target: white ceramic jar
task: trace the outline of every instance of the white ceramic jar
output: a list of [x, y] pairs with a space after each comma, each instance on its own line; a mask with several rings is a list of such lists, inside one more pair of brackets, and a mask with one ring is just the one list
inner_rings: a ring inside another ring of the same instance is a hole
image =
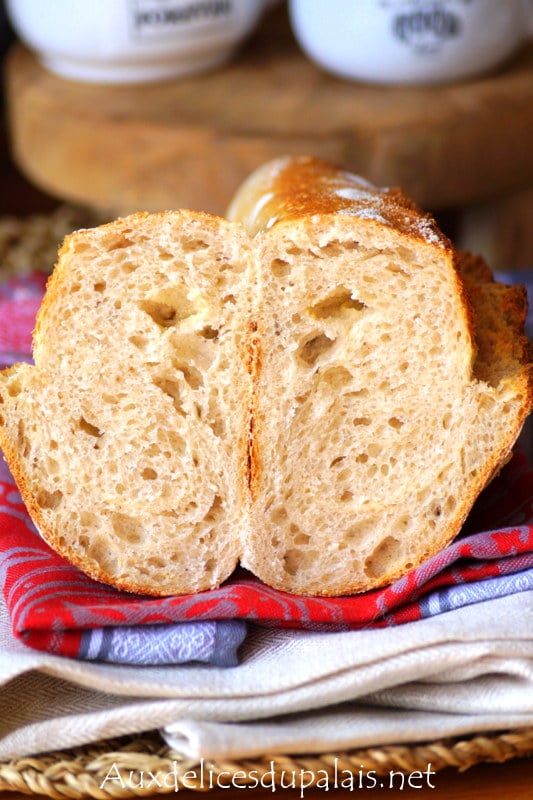
[[496, 68], [509, 58], [526, 39], [531, 28], [531, 0], [289, 0], [290, 15], [293, 31], [304, 52], [321, 67], [346, 79], [386, 84], [431, 84], [461, 80], [478, 76]]
[[227, 61], [237, 47], [255, 27], [268, 0], [7, 0], [6, 9], [13, 27], [19, 38], [37, 54], [44, 66], [63, 77], [81, 81], [105, 83], [133, 83], [167, 79], [213, 69]]

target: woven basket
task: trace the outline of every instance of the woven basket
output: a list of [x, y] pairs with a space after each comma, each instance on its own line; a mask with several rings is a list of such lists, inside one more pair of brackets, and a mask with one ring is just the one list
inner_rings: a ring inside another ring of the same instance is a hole
[[[169, 749], [156, 732], [102, 742], [89, 746], [8, 761], [0, 761], [0, 790], [43, 795], [53, 798], [96, 798], [102, 800], [164, 794], [184, 789], [203, 791], [225, 787], [288, 787], [294, 780], [297, 788], [305, 774], [305, 788], [329, 779], [333, 789], [333, 781], [349, 774], [361, 781], [360, 775], [375, 776], [390, 774], [391, 770], [406, 773], [430, 769], [434, 773], [448, 766], [463, 771], [479, 763], [502, 762], [512, 759], [533, 756], [533, 727], [475, 736], [469, 738], [445, 739], [425, 744], [378, 747], [335, 753], [295, 756], [266, 755], [253, 759], [226, 762], [189, 760]], [[223, 783], [217, 779], [223, 775]]]

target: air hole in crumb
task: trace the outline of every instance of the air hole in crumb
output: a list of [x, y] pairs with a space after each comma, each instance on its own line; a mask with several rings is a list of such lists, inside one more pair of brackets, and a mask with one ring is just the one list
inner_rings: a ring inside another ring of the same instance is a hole
[[392, 263], [392, 264], [387, 265], [386, 269], [390, 272], [394, 274], [399, 274], [406, 278], [410, 277], [408, 272], [407, 272], [400, 266], [396, 264]]
[[120, 539], [130, 543], [138, 543], [142, 538], [142, 529], [141, 525], [137, 519], [128, 515], [116, 512], [111, 515], [111, 521], [114, 534]]
[[213, 522], [220, 518], [220, 517], [223, 512], [223, 502], [221, 497], [217, 494], [215, 494], [213, 500], [209, 509], [207, 513], [204, 518], [206, 521]]
[[222, 419], [208, 420], [208, 423], [213, 432], [215, 436], [220, 437], [224, 435], [225, 431], [225, 422], [223, 418]]
[[142, 305], [142, 310], [149, 314], [149, 315], [160, 327], [169, 327], [175, 323], [176, 319], [176, 309], [171, 305], [167, 303], [149, 301], [145, 301]]
[[342, 254], [345, 248], [344, 244], [343, 244], [337, 240], [334, 240], [322, 246], [318, 254], [321, 258], [331, 258], [336, 257]]
[[105, 281], [102, 280], [95, 283], [94, 282], [93, 288], [95, 292], [101, 293], [105, 291], [107, 285]]
[[387, 536], [373, 551], [369, 557], [365, 560], [365, 572], [369, 577], [378, 579], [393, 571], [397, 564], [398, 558], [401, 553], [401, 545], [399, 541], [393, 537]]
[[18, 396], [22, 390], [22, 386], [19, 378], [17, 377], [10, 378], [7, 387], [7, 391], [9, 396], [14, 397]]
[[87, 434], [96, 438], [100, 438], [104, 433], [96, 426], [88, 422], [85, 418], [81, 417], [78, 423], [78, 427]]
[[23, 457], [26, 458], [29, 454], [31, 448], [30, 443], [28, 439], [25, 434], [25, 427], [24, 420], [20, 419], [17, 424], [17, 444], [20, 451]]
[[353, 424], [355, 427], [360, 426], [368, 426], [370, 425], [372, 421], [370, 418], [366, 417], [357, 417], [353, 419]]
[[148, 468], [143, 469], [141, 473], [141, 477], [145, 480], [155, 480], [157, 477], [157, 472], [153, 469], [148, 467]]
[[180, 392], [180, 387], [178, 381], [166, 378], [154, 379], [154, 385], [158, 388], [165, 394], [172, 399], [175, 410], [183, 416], [185, 416], [185, 413], [182, 407]]
[[354, 496], [353, 492], [348, 490], [345, 490], [341, 495], [339, 499], [340, 499], [341, 502], [350, 502], [353, 500]]
[[367, 453], [361, 453], [357, 455], [356, 460], [355, 458], [356, 463], [367, 463], [369, 459], [369, 457]]
[[274, 276], [278, 278], [282, 278], [287, 276], [290, 272], [291, 267], [289, 263], [282, 259], [274, 259], [271, 264], [271, 269]]
[[202, 250], [209, 248], [209, 244], [201, 239], [189, 239], [182, 243], [182, 248], [184, 252], [194, 252]]
[[103, 568], [108, 574], [114, 573], [116, 569], [116, 551], [112, 551], [109, 547], [109, 542], [107, 537], [99, 536], [91, 538], [90, 546], [87, 549], [87, 557]]
[[402, 529], [402, 532], [406, 530], [411, 526], [412, 522], [411, 518], [407, 515], [404, 515], [398, 519], [397, 526], [398, 528]]
[[199, 331], [201, 336], [207, 339], [212, 340], [216, 339], [218, 337], [219, 333], [218, 329], [216, 329], [210, 326], [206, 326]]
[[283, 523], [288, 519], [288, 515], [286, 509], [281, 506], [273, 509], [270, 514], [270, 517], [273, 523]]
[[302, 532], [298, 532], [296, 536], [294, 538], [294, 543], [300, 545], [304, 545], [309, 543], [311, 536]]
[[55, 459], [49, 456], [45, 456], [45, 463], [46, 471], [48, 475], [53, 475], [59, 473], [59, 462]]
[[321, 374], [321, 380], [335, 388], [340, 388], [348, 384], [352, 381], [353, 375], [346, 367], [340, 366], [330, 367], [324, 370]]
[[304, 251], [299, 247], [295, 245], [290, 246], [292, 247], [287, 248], [287, 253], [290, 255], [296, 256], [300, 256]]
[[402, 428], [404, 424], [404, 421], [396, 417], [391, 417], [388, 421], [389, 426], [396, 430], [398, 430]]
[[283, 567], [284, 571], [293, 576], [296, 574], [304, 558], [304, 554], [299, 548], [291, 548], [284, 553], [283, 560]]
[[345, 287], [340, 286], [334, 292], [309, 309], [309, 313], [317, 319], [338, 318], [346, 316], [346, 314], [355, 311], [360, 312], [366, 308], [365, 304], [353, 296], [351, 292]]
[[186, 295], [185, 287], [169, 287], [159, 291], [158, 293], [140, 303], [139, 308], [150, 316], [159, 327], [164, 328], [173, 326], [198, 313], [199, 309], [199, 298], [193, 302]]
[[347, 457], [343, 456], [339, 456], [334, 459], [331, 462], [329, 466], [332, 468], [336, 466], [342, 462]]
[[210, 573], [214, 571], [216, 567], [217, 563], [216, 559], [214, 558], [209, 558], [205, 563], [204, 567], [204, 571]]
[[[162, 557], [158, 556], [151, 556], [146, 559], [146, 563], [149, 567], [163, 569], [167, 567], [167, 563]], [[157, 580], [157, 575], [156, 578]]]
[[40, 508], [54, 510], [59, 506], [63, 498], [63, 493], [58, 490], [51, 492], [43, 489], [36, 495], [36, 501]]
[[110, 251], [126, 248], [134, 244], [133, 241], [126, 236], [122, 235], [114, 240], [115, 241], [110, 241], [107, 245], [107, 250]]
[[129, 341], [137, 348], [142, 351], [146, 349], [148, 342], [147, 338], [143, 336], [139, 335], [133, 335], [129, 337]]
[[323, 333], [319, 333], [306, 340], [299, 348], [297, 352], [297, 357], [306, 364], [310, 366], [314, 365], [318, 358], [330, 349], [334, 344], [336, 340], [335, 339], [331, 339]]
[[338, 483], [342, 483], [344, 481], [349, 481], [352, 477], [352, 473], [351, 469], [347, 468], [346, 468], [337, 473], [336, 479]]
[[176, 368], [183, 373], [185, 380], [192, 390], [197, 389], [203, 385], [203, 378], [201, 372], [197, 368], [190, 365], [182, 364], [177, 364]]
[[455, 508], [456, 504], [456, 498], [452, 495], [450, 495], [447, 499], [445, 505], [445, 507], [446, 511], [451, 512]]

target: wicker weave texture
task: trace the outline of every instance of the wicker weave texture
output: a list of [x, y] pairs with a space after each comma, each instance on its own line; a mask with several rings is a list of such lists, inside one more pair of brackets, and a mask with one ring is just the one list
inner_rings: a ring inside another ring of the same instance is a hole
[[[225, 784], [234, 776], [240, 786], [258, 785], [263, 777], [268, 776], [269, 785], [283, 786], [291, 774], [315, 775], [323, 780], [326, 774], [332, 779], [335, 774], [362, 774], [385, 775], [393, 770], [406, 773], [426, 770], [429, 764], [434, 773], [448, 766], [463, 771], [479, 763], [498, 762], [533, 756], [533, 727], [456, 739], [447, 739], [418, 745], [376, 747], [337, 753], [295, 756], [265, 755], [259, 758], [228, 762], [201, 762], [188, 760], [168, 749], [157, 733], [98, 743], [83, 748], [0, 762], [0, 790], [43, 795], [57, 800], [91, 798], [98, 799], [143, 797], [170, 793], [182, 789], [204, 791], [217, 787], [217, 777], [223, 773]], [[313, 785], [307, 776], [307, 786]]]

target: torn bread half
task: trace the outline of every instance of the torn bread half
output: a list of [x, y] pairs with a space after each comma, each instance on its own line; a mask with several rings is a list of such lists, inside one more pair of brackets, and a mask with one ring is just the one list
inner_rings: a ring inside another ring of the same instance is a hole
[[255, 238], [259, 264], [258, 351], [253, 393], [254, 432], [251, 483], [251, 522], [242, 562], [267, 583], [290, 592], [337, 595], [362, 591], [394, 580], [445, 546], [458, 532], [479, 492], [505, 461], [531, 407], [531, 352], [523, 332], [526, 309], [525, 290], [497, 285], [482, 260], [457, 254], [429, 216], [421, 213], [400, 191], [379, 191], [360, 178], [313, 159], [280, 159], [261, 168], [242, 186], [229, 211], [230, 218], [241, 221]]
[[246, 472], [250, 400], [248, 310], [253, 263], [250, 241], [239, 227], [217, 217], [185, 211], [176, 213], [138, 214], [92, 230], [82, 230], [66, 238], [38, 316], [34, 339], [34, 366], [18, 365], [3, 373], [0, 382], [0, 442], [31, 516], [50, 545], [92, 577], [132, 591], [159, 594], [196, 591], [217, 585], [232, 572], [240, 556], [242, 535], [247, 522]]

